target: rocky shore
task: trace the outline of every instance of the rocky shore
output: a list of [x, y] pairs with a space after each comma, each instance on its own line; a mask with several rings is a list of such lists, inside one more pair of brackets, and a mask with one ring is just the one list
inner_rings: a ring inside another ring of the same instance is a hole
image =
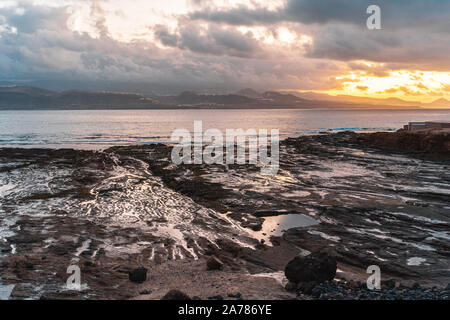
[[422, 288], [418, 283], [416, 286], [410, 287], [403, 286], [398, 283], [398, 286], [392, 285], [385, 285], [379, 290], [368, 290], [365, 283], [342, 280], [337, 281], [327, 281], [313, 286], [306, 294], [304, 290], [297, 290], [297, 299], [304, 299], [311, 298], [321, 300], [450, 300], [450, 289], [447, 285], [446, 289], [441, 287]]
[[370, 146], [390, 151], [398, 152], [399, 151], [430, 157], [446, 159], [450, 158], [450, 129], [429, 129], [414, 131], [407, 131], [402, 129], [397, 132], [381, 132], [364, 135], [360, 137], [361, 143], [365, 143]]
[[[162, 144], [115, 147], [100, 152], [68, 150], [24, 149], [0, 149], [0, 298], [17, 299], [161, 299], [172, 289], [179, 290], [191, 298], [208, 299], [448, 299], [450, 240], [450, 163], [448, 155], [449, 136], [424, 136], [420, 140], [405, 133], [378, 133], [365, 135], [347, 132], [287, 139], [280, 144], [280, 172], [275, 176], [261, 176], [258, 165], [172, 165], [170, 158], [171, 147]], [[327, 279], [313, 279], [290, 284], [285, 273], [286, 265], [296, 257], [316, 253], [326, 254], [336, 260], [335, 277]], [[372, 264], [381, 268], [383, 285], [381, 290], [370, 291], [365, 288], [366, 270]], [[82, 287], [80, 291], [66, 289], [67, 268], [72, 265], [80, 266]], [[421, 151], [411, 155], [411, 150]]]

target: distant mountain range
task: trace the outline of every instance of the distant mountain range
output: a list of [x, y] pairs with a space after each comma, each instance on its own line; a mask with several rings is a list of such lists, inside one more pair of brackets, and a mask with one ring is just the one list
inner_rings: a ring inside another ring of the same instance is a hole
[[441, 98], [427, 105], [431, 107], [444, 108], [450, 108], [450, 101], [447, 100], [443, 98]]
[[[313, 92], [291, 92], [287, 91], [282, 93], [288, 93], [304, 99], [312, 100], [317, 101], [326, 101], [347, 103], [356, 104], [362, 106], [386, 106], [405, 107], [428, 108], [450, 108], [450, 102], [444, 98], [438, 99], [431, 103], [424, 103], [417, 101], [409, 101], [403, 100], [399, 98], [376, 98], [362, 97], [346, 95], [340, 95], [334, 96], [326, 94]], [[244, 93], [251, 89], [247, 89], [239, 91]], [[255, 94], [256, 91], [250, 94]]]
[[450, 108], [450, 101], [443, 98], [437, 100], [431, 103], [424, 103], [417, 101], [407, 101], [397, 98], [373, 98], [344, 95], [331, 96], [331, 95], [324, 94], [312, 92], [290, 92], [295, 95], [306, 99], [327, 101], [331, 101], [351, 103], [366, 105], [385, 105], [401, 107], [410, 107], [412, 106], [428, 108]]
[[59, 92], [26, 86], [2, 86], [0, 90], [0, 109], [55, 109], [59, 110], [92, 109], [217, 109], [221, 108], [234, 109], [240, 108], [265, 109], [353, 109], [357, 108], [376, 109], [401, 108], [450, 108], [450, 101], [441, 99], [429, 104], [423, 104], [419, 102], [408, 102], [397, 98], [379, 99], [349, 96], [333, 96], [311, 92], [277, 92], [273, 91], [261, 92], [251, 89], [244, 89], [232, 94], [199, 94], [187, 91], [178, 95], [168, 96], [156, 96], [150, 97], [133, 93], [79, 91], [75, 90]]
[[413, 102], [407, 101], [397, 98], [389, 98], [385, 99], [375, 98], [360, 97], [347, 95], [341, 95], [333, 96], [325, 94], [318, 93], [312, 92], [303, 92], [299, 93], [291, 93], [297, 96], [307, 99], [326, 101], [330, 101], [352, 103], [360, 104], [377, 105], [404, 106], [420, 106], [423, 104], [420, 102]]
[[127, 93], [109, 92], [99, 92], [77, 91], [75, 90], [60, 92], [51, 91], [34, 87], [18, 86], [10, 86], [8, 87], [0, 87], [0, 109], [38, 109], [42, 108], [49, 109], [78, 109], [76, 108], [90, 109], [101, 108], [110, 109], [126, 107], [131, 108], [150, 108], [156, 103], [150, 98], [145, 97], [141, 95]]

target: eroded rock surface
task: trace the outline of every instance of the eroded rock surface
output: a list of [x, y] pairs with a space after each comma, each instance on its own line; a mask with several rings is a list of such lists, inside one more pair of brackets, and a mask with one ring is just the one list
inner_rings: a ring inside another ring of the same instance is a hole
[[[170, 160], [171, 147], [163, 145], [116, 147], [100, 152], [64, 150], [18, 149], [0, 149], [0, 285], [15, 285], [8, 298], [130, 298], [139, 296], [139, 292], [153, 292], [141, 296], [145, 298], [160, 298], [166, 293], [172, 277], [162, 278], [167, 263], [180, 270], [180, 275], [187, 283], [178, 283], [198, 291], [188, 295], [228, 296], [221, 277], [229, 277], [231, 282], [246, 298], [244, 283], [253, 297], [283, 298], [284, 280], [279, 278], [286, 264], [296, 256], [327, 250], [337, 258], [339, 274], [351, 270], [364, 275], [368, 265], [380, 265], [384, 279], [394, 277], [401, 280], [446, 286], [449, 281], [450, 229], [450, 163], [447, 158], [426, 158], [372, 149], [365, 136], [348, 133], [308, 136], [282, 141], [280, 148], [280, 170], [276, 176], [262, 176], [257, 165], [173, 165]], [[80, 266], [82, 273], [82, 292], [66, 290], [67, 267], [74, 264]], [[149, 270], [148, 279], [140, 286], [129, 281], [128, 272], [142, 266]], [[206, 290], [193, 282], [188, 272], [198, 275], [204, 273], [215, 289]], [[223, 271], [205, 271], [206, 260], [214, 255], [224, 264]], [[159, 272], [161, 283], [155, 282], [153, 276]]]

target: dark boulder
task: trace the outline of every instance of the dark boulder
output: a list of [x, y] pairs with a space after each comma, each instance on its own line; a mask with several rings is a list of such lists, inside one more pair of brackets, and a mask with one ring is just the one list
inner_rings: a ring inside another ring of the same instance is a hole
[[186, 294], [178, 290], [170, 290], [165, 296], [160, 299], [163, 300], [176, 300], [180, 301], [187, 300], [191, 300], [191, 298]]
[[325, 253], [314, 253], [304, 257], [300, 256], [296, 257], [287, 264], [285, 268], [285, 274], [287, 279], [293, 283], [310, 282], [323, 282], [329, 280], [333, 280], [336, 274], [337, 266], [336, 259], [333, 257]]
[[135, 283], [143, 283], [147, 278], [147, 272], [148, 270], [146, 268], [140, 267], [129, 272], [129, 280]]
[[314, 289], [318, 283], [313, 281], [309, 282], [304, 282], [298, 283], [297, 288], [297, 292], [308, 295], [312, 295]]
[[285, 286], [285, 290], [292, 292], [290, 291], [295, 291], [297, 288], [297, 284], [289, 281]]

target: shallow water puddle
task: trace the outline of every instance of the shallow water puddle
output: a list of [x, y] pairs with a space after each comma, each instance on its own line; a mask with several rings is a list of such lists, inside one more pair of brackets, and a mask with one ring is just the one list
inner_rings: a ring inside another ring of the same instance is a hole
[[407, 265], [410, 266], [420, 266], [424, 261], [425, 263], [426, 259], [418, 257], [412, 257], [407, 260]]
[[262, 273], [254, 274], [251, 276], [256, 277], [264, 277], [271, 278], [278, 282], [280, 285], [285, 286], [288, 281], [285, 275], [284, 271], [277, 271], [279, 272], [266, 273]]
[[280, 236], [288, 229], [298, 227], [305, 227], [319, 224], [318, 221], [305, 215], [301, 214], [288, 214], [284, 215], [269, 217], [265, 218], [262, 231], [264, 233], [275, 236]]
[[252, 232], [252, 236], [259, 240], [269, 241], [271, 236], [281, 236], [287, 230], [292, 228], [301, 227], [306, 227], [319, 224], [317, 220], [303, 214], [285, 214], [287, 215], [282, 215], [267, 217], [264, 218], [265, 220], [262, 226], [262, 230], [257, 232]]
[[8, 300], [15, 286], [14, 284], [10, 285], [4, 285], [0, 284], [0, 300]]

